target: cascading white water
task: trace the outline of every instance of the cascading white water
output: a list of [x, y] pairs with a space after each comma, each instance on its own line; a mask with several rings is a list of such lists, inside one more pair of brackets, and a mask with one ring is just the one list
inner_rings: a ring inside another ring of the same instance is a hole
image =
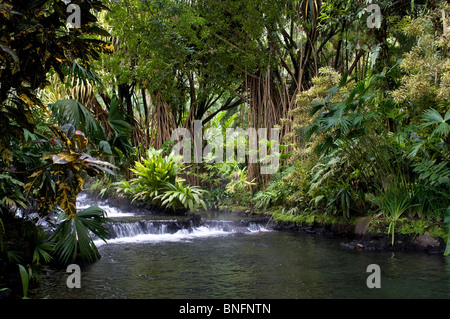
[[128, 212], [124, 212], [117, 208], [112, 206], [108, 205], [107, 201], [102, 202], [98, 202], [90, 198], [85, 194], [83, 193], [78, 196], [77, 201], [77, 209], [79, 210], [83, 210], [93, 205], [97, 206], [106, 212], [109, 218], [117, 218], [135, 216], [135, 214], [133, 213]]
[[236, 234], [250, 234], [269, 230], [262, 225], [255, 222], [242, 223], [240, 220], [220, 220], [214, 219], [202, 221], [201, 225], [194, 226], [191, 220], [185, 218], [175, 219], [152, 219], [152, 216], [144, 216], [134, 212], [125, 212], [107, 203], [97, 203], [84, 194], [78, 197], [77, 208], [84, 209], [94, 204], [104, 210], [109, 218], [116, 220], [108, 225], [111, 232], [111, 236], [106, 243], [102, 240], [98, 239], [94, 240], [97, 247], [106, 244], [152, 243], [186, 241], [207, 237], [224, 236]]
[[[213, 226], [206, 222], [206, 224], [198, 227], [182, 228], [177, 231], [173, 232], [168, 231], [170, 224], [162, 224], [161, 227], [155, 227], [151, 221], [144, 221], [146, 222], [132, 223], [126, 223], [112, 224], [112, 232], [115, 233], [115, 237], [107, 240], [107, 244], [130, 243], [135, 243], [152, 242], [156, 243], [161, 242], [188, 241], [199, 238], [218, 236], [223, 236], [235, 234], [249, 234], [268, 230], [262, 226], [255, 223], [251, 224], [247, 227], [222, 227], [217, 225]], [[95, 240], [96, 245], [101, 245], [106, 243], [100, 240]], [[172, 223], [169, 221], [158, 221], [157, 224], [164, 223]], [[141, 225], [146, 224], [151, 225], [147, 229]]]

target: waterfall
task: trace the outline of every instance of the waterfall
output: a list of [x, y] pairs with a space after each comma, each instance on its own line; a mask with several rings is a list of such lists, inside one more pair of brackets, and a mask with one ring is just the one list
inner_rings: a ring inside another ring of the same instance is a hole
[[175, 218], [163, 219], [167, 216], [161, 216], [149, 214], [145, 214], [141, 211], [125, 211], [110, 204], [106, 201], [98, 202], [89, 198], [86, 194], [82, 194], [78, 197], [77, 208], [84, 209], [92, 205], [96, 205], [105, 211], [108, 217], [116, 221], [107, 224], [107, 226], [110, 230], [110, 236], [106, 243], [102, 240], [93, 238], [97, 246], [108, 244], [152, 243], [184, 241], [191, 241], [196, 239], [219, 236], [225, 236], [257, 233], [270, 230], [265, 228], [265, 224], [262, 220], [240, 219], [203, 219], [199, 222], [194, 223], [189, 217], [180, 216]]
[[[184, 220], [180, 222], [179, 220], [141, 220], [134, 222], [121, 221], [109, 224], [111, 232], [110, 239], [107, 240], [107, 244], [132, 243], [142, 243], [147, 242], [151, 243], [183, 241], [188, 241], [200, 238], [241, 234], [249, 234], [264, 231], [268, 231], [263, 225], [256, 223], [249, 223], [248, 226], [244, 226], [238, 221], [214, 221], [206, 220], [199, 226], [193, 226], [191, 220]], [[94, 242], [99, 246], [105, 244], [101, 239]]]

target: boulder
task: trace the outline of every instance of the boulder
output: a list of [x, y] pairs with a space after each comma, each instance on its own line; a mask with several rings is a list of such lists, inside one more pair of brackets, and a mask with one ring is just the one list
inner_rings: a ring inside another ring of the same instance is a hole
[[424, 248], [438, 248], [440, 245], [440, 241], [435, 238], [432, 237], [428, 234], [422, 234], [424, 235], [419, 235], [419, 236], [415, 238], [413, 242], [414, 244]]

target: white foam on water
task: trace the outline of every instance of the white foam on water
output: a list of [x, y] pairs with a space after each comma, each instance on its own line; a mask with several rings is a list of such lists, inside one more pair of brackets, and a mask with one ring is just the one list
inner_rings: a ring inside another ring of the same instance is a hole
[[[167, 232], [167, 228], [164, 224], [165, 220], [158, 220], [158, 223], [162, 225], [160, 229], [155, 231], [148, 229], [145, 225], [142, 229], [140, 222], [125, 222], [121, 224], [121, 227], [115, 226], [115, 232], [118, 237], [106, 240], [106, 242], [100, 239], [95, 239], [94, 242], [97, 247], [107, 244], [124, 244], [147, 243], [181, 242], [191, 241], [196, 239], [223, 236], [228, 236], [234, 234], [252, 234], [262, 232], [271, 231], [263, 226], [255, 223], [251, 223], [245, 227], [244, 226], [236, 228], [223, 226], [231, 221], [223, 220], [217, 220], [215, 225], [208, 225], [186, 229], [181, 229], [174, 233]], [[83, 210], [95, 205], [104, 210], [109, 218], [132, 217], [139, 216], [134, 212], [127, 212], [115, 207], [110, 206], [105, 203], [98, 203], [92, 202], [86, 194], [80, 194], [77, 199], [77, 209]]]
[[137, 216], [135, 213], [132, 213], [124, 212], [119, 209], [113, 207], [102, 205], [97, 206], [107, 213], [107, 217], [112, 218], [122, 217]]
[[[190, 231], [187, 229], [182, 229], [174, 233], [150, 234], [140, 234], [128, 237], [121, 237], [107, 240], [107, 244], [114, 244], [147, 243], [175, 242], [186, 241], [198, 238], [212, 237], [217, 236], [223, 236], [231, 234], [231, 232], [227, 232], [220, 229], [211, 229], [205, 226], [195, 228]], [[93, 242], [97, 245], [95, 246], [100, 246], [106, 244], [103, 240], [97, 240]]]
[[[196, 239], [212, 237], [227, 236], [238, 233], [235, 231], [226, 231], [221, 228], [202, 226], [190, 230], [188, 229], [182, 229], [174, 233], [144, 234], [139, 234], [127, 237], [120, 237], [107, 240], [106, 244], [103, 240], [95, 240], [94, 242], [97, 247], [107, 244], [124, 244], [147, 243], [179, 242], [188, 242]], [[263, 227], [255, 224], [247, 228], [248, 231], [241, 234], [250, 234], [271, 231]]]
[[[137, 216], [135, 213], [125, 212], [115, 207], [112, 207], [108, 205], [98, 205], [99, 204], [95, 205], [97, 206], [101, 209], [106, 212], [107, 216], [107, 217], [112, 218], [129, 217], [133, 216]], [[80, 194], [77, 199], [77, 209], [79, 210], [83, 210], [88, 208], [92, 206], [93, 205], [85, 202], [87, 198], [86, 194]]]

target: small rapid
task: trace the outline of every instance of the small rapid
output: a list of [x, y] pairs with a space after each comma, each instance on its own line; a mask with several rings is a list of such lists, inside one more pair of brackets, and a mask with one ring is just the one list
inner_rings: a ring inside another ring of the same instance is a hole
[[[153, 243], [188, 241], [202, 238], [224, 236], [251, 234], [270, 231], [266, 226], [267, 220], [260, 218], [248, 218], [244, 219], [240, 218], [227, 219], [219, 218], [204, 218], [195, 221], [185, 216], [169, 216], [170, 218], [149, 212], [138, 211], [134, 212], [126, 211], [112, 205], [107, 201], [103, 201], [95, 204], [100, 208], [105, 211], [107, 217], [115, 220], [107, 225], [110, 231], [110, 235], [106, 242], [100, 239], [95, 239], [94, 242], [98, 248], [103, 245], [114, 244]], [[81, 194], [78, 198], [77, 205], [78, 209], [85, 209], [93, 204], [93, 200], [85, 194]]]
[[255, 223], [249, 223], [248, 226], [242, 226], [235, 222], [225, 221], [205, 221], [203, 225], [197, 226], [190, 225], [189, 221], [185, 222], [181, 222], [177, 220], [142, 220], [135, 222], [112, 222], [109, 226], [111, 232], [110, 237], [106, 242], [102, 240], [98, 239], [94, 241], [97, 247], [106, 244], [121, 244], [144, 243], [177, 242], [175, 241], [190, 241], [199, 238], [234, 235], [241, 234], [250, 234], [269, 230], [262, 225]]

